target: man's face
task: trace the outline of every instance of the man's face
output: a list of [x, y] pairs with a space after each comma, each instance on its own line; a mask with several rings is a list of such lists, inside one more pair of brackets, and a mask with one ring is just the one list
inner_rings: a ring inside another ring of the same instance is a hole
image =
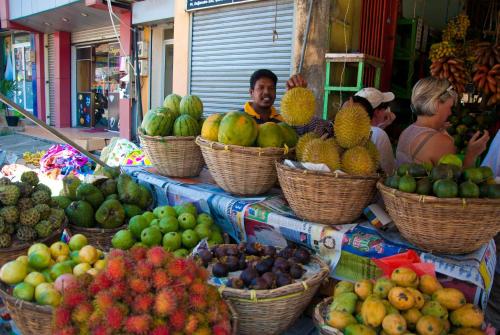
[[259, 108], [266, 109], [272, 107], [274, 103], [276, 96], [276, 88], [274, 82], [269, 78], [263, 77], [258, 79], [255, 84], [254, 89], [250, 89], [250, 94], [254, 104]]

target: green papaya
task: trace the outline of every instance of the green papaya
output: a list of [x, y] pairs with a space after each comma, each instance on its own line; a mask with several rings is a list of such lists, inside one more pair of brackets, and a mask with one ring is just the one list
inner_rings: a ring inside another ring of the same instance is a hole
[[84, 227], [88, 228], [94, 226], [94, 210], [92, 206], [88, 202], [82, 200], [74, 201], [64, 210], [71, 224], [73, 224], [80, 227]]
[[102, 204], [98, 209], [95, 214], [95, 218], [96, 220], [102, 228], [109, 229], [120, 227], [124, 223], [125, 217], [125, 211], [121, 203], [117, 200], [105, 200]]
[[76, 190], [76, 195], [78, 200], [82, 200], [86, 201], [90, 203], [94, 209], [96, 209], [103, 203], [104, 199], [104, 197], [101, 191], [95, 186], [91, 184], [83, 183], [81, 184], [80, 184]]
[[117, 184], [116, 180], [112, 179], [107, 179], [99, 185], [99, 189], [102, 193], [104, 197], [107, 197], [108, 195], [115, 194], [117, 191]]
[[124, 208], [126, 217], [131, 218], [137, 215], [141, 215], [144, 212], [139, 206], [130, 204], [122, 204], [123, 208]]
[[53, 196], [52, 199], [52, 203], [57, 207], [64, 209], [70, 205], [72, 201], [69, 197], [63, 196]]

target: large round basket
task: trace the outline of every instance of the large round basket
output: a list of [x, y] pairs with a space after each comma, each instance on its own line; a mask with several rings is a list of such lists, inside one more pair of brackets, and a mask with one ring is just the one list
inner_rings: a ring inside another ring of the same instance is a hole
[[291, 168], [285, 165], [281, 162], [276, 162], [276, 167], [280, 184], [286, 199], [297, 216], [305, 220], [325, 224], [333, 225], [338, 224], [351, 223], [360, 216], [363, 210], [370, 202], [373, 198], [376, 190], [375, 186], [379, 176], [375, 174], [371, 176], [357, 176], [327, 172], [322, 172]]
[[216, 142], [209, 141], [197, 136], [196, 143], [200, 146], [204, 159], [213, 178], [218, 185], [226, 191], [238, 195], [255, 195], [264, 193], [268, 191], [276, 184], [277, 178], [276, 171], [274, 165], [275, 161], [281, 159], [285, 154], [285, 148], [269, 148], [247, 147], [232, 145], [226, 145]]
[[8, 293], [8, 286], [2, 283], [0, 286], [0, 296], [13, 320], [23, 335], [48, 335], [52, 334], [52, 314], [53, 308], [49, 306], [43, 306], [33, 303], [17, 299]]
[[142, 148], [153, 165], [160, 174], [173, 177], [191, 177], [198, 176], [203, 168], [204, 163], [200, 148], [196, 145], [194, 136], [183, 137], [173, 136], [151, 136], [143, 134], [140, 129], [138, 132]]
[[75, 225], [70, 224], [69, 229], [72, 235], [77, 234], [82, 234], [86, 236], [88, 240], [88, 244], [92, 245], [100, 249], [105, 251], [109, 251], [112, 246], [111, 242], [113, 237], [115, 233], [122, 229], [126, 229], [127, 225], [125, 224], [117, 228], [108, 229], [98, 228], [89, 228], [79, 227]]
[[52, 234], [45, 238], [30, 242], [22, 242], [14, 238], [13, 244], [8, 248], [4, 248], [0, 249], [0, 261], [3, 263], [15, 259], [20, 256], [26, 255], [28, 250], [33, 243], [40, 243], [51, 244], [59, 240], [61, 236], [63, 230], [64, 224], [61, 228], [53, 232]]
[[313, 320], [316, 327], [321, 335], [344, 335], [341, 331], [328, 325], [325, 320], [325, 315], [327, 314], [329, 307], [333, 300], [333, 297], [328, 297], [323, 300], [315, 307], [313, 316]]
[[238, 316], [239, 325], [237, 334], [246, 335], [269, 335], [280, 334], [290, 327], [302, 313], [309, 304], [319, 288], [320, 284], [329, 275], [329, 269], [327, 264], [314, 255], [311, 260], [319, 265], [320, 270], [312, 276], [301, 282], [296, 282], [292, 284], [275, 289], [265, 290], [257, 290], [237, 289], [222, 287], [220, 289], [223, 298], [231, 302], [235, 308]]
[[424, 251], [454, 254], [468, 253], [476, 250], [493, 238], [500, 230], [500, 199], [482, 199], [440, 198], [403, 192], [386, 186], [380, 181], [377, 186], [383, 197], [387, 210], [403, 237]]

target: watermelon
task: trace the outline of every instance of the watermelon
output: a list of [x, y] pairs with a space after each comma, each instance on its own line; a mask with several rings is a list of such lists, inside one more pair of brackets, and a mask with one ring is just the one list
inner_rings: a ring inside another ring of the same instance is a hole
[[283, 133], [280, 126], [273, 122], [266, 122], [266, 123], [259, 125], [259, 130], [257, 140], [257, 145], [264, 148], [267, 147], [277, 147], [279, 148], [283, 146], [284, 142], [284, 138]]
[[224, 144], [230, 144], [244, 146], [252, 146], [257, 138], [258, 132], [258, 126], [254, 118], [243, 112], [234, 112], [234, 111], [226, 114], [220, 122], [218, 134], [218, 141]]
[[147, 135], [154, 136], [168, 136], [172, 131], [173, 124], [175, 119], [172, 112], [163, 107], [157, 107], [147, 112], [142, 122], [141, 127]]
[[187, 114], [182, 114], [175, 120], [173, 132], [174, 136], [197, 136], [199, 133], [199, 126], [198, 121], [191, 116]]
[[218, 135], [220, 123], [221, 121], [224, 116], [224, 114], [212, 114], [207, 118], [203, 124], [201, 131], [201, 136], [205, 139], [211, 141], [218, 141]]
[[195, 118], [197, 120], [199, 120], [203, 113], [203, 104], [200, 98], [194, 95], [187, 95], [182, 98], [180, 102], [180, 113], [183, 114], [188, 114]]
[[180, 102], [182, 98], [178, 95], [173, 93], [167, 96], [166, 96], [163, 102], [163, 107], [169, 109], [174, 115], [176, 119], [180, 114]]
[[290, 148], [291, 148], [295, 147], [298, 141], [299, 137], [296, 131], [289, 125], [283, 122], [277, 123], [279, 127], [280, 126], [283, 133], [284, 139], [284, 143]]

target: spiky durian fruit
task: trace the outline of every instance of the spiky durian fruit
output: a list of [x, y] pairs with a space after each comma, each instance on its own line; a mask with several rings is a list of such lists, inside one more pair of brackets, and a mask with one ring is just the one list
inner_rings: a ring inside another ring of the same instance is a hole
[[301, 87], [297, 87], [287, 91], [283, 96], [281, 102], [281, 114], [287, 124], [294, 126], [302, 126], [310, 123], [315, 113], [315, 97], [312, 91], [309, 89]]
[[341, 164], [343, 171], [349, 174], [358, 175], [370, 175], [376, 172], [376, 166], [370, 155], [370, 154], [367, 148], [363, 146], [357, 146], [347, 150], [343, 155]]
[[334, 127], [336, 141], [342, 148], [349, 149], [365, 143], [369, 139], [371, 127], [371, 122], [368, 114], [363, 107], [357, 104], [351, 104], [339, 110], [335, 118]]
[[340, 168], [340, 157], [338, 152], [333, 145], [324, 140], [320, 139], [314, 139], [308, 143], [304, 149], [302, 161], [306, 162], [317, 163], [322, 163], [327, 165], [332, 172]]
[[380, 153], [377, 148], [375, 144], [370, 140], [369, 142], [368, 140], [365, 146], [369, 153], [372, 160], [375, 164], [375, 165], [377, 169], [380, 165]]
[[311, 140], [319, 138], [319, 135], [313, 132], [309, 132], [300, 137], [296, 145], [296, 157], [298, 161], [302, 161], [302, 158], [304, 150], [306, 146]]
[[326, 142], [335, 147], [340, 156], [341, 155], [342, 155], [344, 151], [344, 150], [337, 142], [335, 138], [331, 137], [326, 140]]

